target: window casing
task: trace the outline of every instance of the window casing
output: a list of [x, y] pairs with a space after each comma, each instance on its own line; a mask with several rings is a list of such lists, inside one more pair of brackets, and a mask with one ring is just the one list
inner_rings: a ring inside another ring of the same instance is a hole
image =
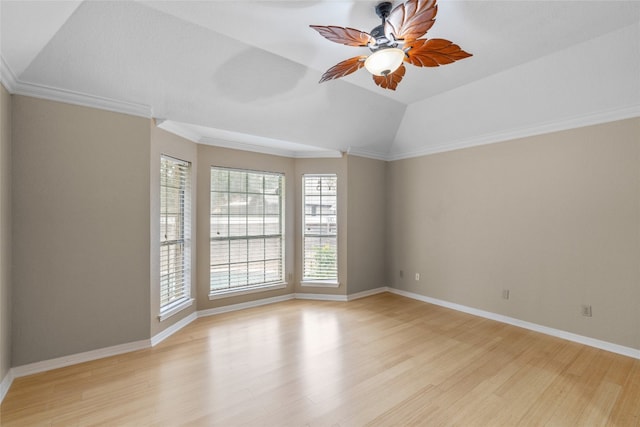
[[323, 174], [321, 175], [303, 175], [303, 283], [324, 284], [338, 284], [337, 241], [338, 232], [337, 227], [337, 174]]
[[186, 161], [176, 159], [162, 155], [161, 159], [160, 180], [160, 311], [161, 315], [173, 310], [178, 306], [190, 300], [191, 272], [191, 164]]
[[211, 167], [210, 238], [210, 295], [214, 296], [249, 290], [262, 290], [272, 285], [284, 283], [284, 174], [217, 167]]

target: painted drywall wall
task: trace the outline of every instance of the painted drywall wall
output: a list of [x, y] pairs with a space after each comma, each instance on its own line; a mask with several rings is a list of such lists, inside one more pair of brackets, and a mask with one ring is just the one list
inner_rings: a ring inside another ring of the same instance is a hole
[[348, 295], [380, 287], [387, 286], [386, 273], [386, 162], [377, 160], [354, 156], [348, 156], [348, 225], [349, 229], [347, 246], [348, 260]]
[[156, 127], [154, 121], [150, 121], [151, 150], [150, 167], [150, 234], [151, 238], [150, 245], [151, 258], [150, 267], [150, 313], [151, 337], [155, 336], [167, 328], [195, 312], [196, 306], [195, 302], [189, 307], [161, 321], [159, 320], [160, 302], [160, 238], [159, 234], [160, 226], [160, 160], [162, 155], [167, 155], [174, 158], [187, 161], [191, 163], [191, 260], [191, 298], [195, 298], [196, 292], [196, 249], [197, 239], [196, 224], [197, 200], [196, 196], [197, 190], [197, 145], [193, 142], [170, 133]]
[[[393, 287], [633, 348], [640, 348], [640, 285], [640, 118], [636, 118], [479, 147], [392, 162], [389, 167], [388, 206], [389, 273]], [[582, 317], [582, 304], [592, 305], [592, 317]], [[502, 299], [502, 289], [510, 289], [510, 299]]]
[[[339, 295], [346, 295], [348, 290], [348, 271], [349, 267], [347, 262], [348, 252], [347, 248], [348, 236], [348, 161], [346, 155], [341, 158], [323, 159], [296, 159], [295, 164], [296, 206], [295, 223], [296, 243], [295, 262], [296, 270], [295, 293], [301, 293]], [[302, 219], [303, 211], [302, 186], [302, 178], [304, 174], [336, 174], [338, 179], [337, 198], [338, 259], [338, 279], [339, 287], [326, 287], [301, 285], [302, 275], [302, 253], [303, 249], [302, 236]]]
[[11, 243], [12, 239], [11, 202], [11, 96], [1, 84], [0, 87], [0, 382], [5, 378], [11, 367]]
[[295, 187], [292, 183], [294, 175], [294, 165], [295, 159], [277, 156], [223, 148], [200, 144], [197, 148], [198, 163], [197, 184], [197, 231], [199, 238], [196, 246], [197, 250], [197, 310], [212, 309], [245, 302], [285, 295], [293, 292], [293, 285], [290, 280], [285, 288], [210, 300], [209, 301], [210, 275], [210, 195], [211, 167], [216, 166], [259, 171], [285, 173], [285, 278], [294, 273], [294, 232], [293, 223], [290, 219], [295, 215]]
[[149, 306], [150, 224], [149, 215], [150, 139], [149, 120], [85, 107], [14, 95], [12, 104], [13, 150], [12, 201], [13, 227], [13, 308], [12, 327], [13, 341], [12, 362], [15, 366], [149, 338]]

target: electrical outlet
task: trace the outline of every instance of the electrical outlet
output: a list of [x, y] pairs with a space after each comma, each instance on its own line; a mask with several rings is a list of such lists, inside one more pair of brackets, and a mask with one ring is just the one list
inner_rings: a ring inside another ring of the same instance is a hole
[[420, 275], [421, 274], [417, 273], [415, 275], [415, 280], [418, 281], [420, 280]]
[[403, 270], [400, 270], [399, 273], [400, 278], [403, 278], [404, 276]]
[[291, 281], [293, 277], [292, 273], [288, 273], [288, 280]]
[[503, 289], [502, 292], [502, 298], [506, 300], [510, 299], [509, 298], [510, 291], [507, 289]]
[[582, 305], [581, 310], [582, 316], [588, 317], [592, 317], [592, 309], [591, 305]]

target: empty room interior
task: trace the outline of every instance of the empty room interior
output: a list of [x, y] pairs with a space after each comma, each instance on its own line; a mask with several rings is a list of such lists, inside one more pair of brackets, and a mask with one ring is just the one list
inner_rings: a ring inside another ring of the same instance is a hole
[[460, 1], [456, 0], [356, 1], [90, 1], [0, 1], [0, 424], [8, 426], [264, 425], [268, 426], [461, 425], [640, 426], [640, 1]]

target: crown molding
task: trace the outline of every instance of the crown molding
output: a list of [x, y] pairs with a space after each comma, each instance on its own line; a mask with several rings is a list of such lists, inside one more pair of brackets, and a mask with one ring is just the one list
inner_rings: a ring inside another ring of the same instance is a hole
[[120, 113], [147, 118], [152, 118], [152, 110], [150, 106], [107, 98], [69, 90], [62, 89], [51, 86], [31, 83], [23, 81], [17, 78], [3, 57], [0, 55], [0, 77], [7, 90], [12, 94], [27, 96], [54, 101], [94, 108]]
[[[515, 129], [455, 140], [451, 142], [437, 144], [417, 150], [385, 153], [354, 147], [347, 148], [347, 154], [362, 157], [385, 161], [392, 161], [418, 157], [478, 146], [509, 141], [516, 139], [622, 120], [640, 116], [640, 103], [567, 118]], [[147, 118], [151, 118], [154, 115], [150, 106], [107, 98], [43, 85], [25, 82], [17, 78], [3, 56], [0, 53], [0, 81], [10, 93], [89, 107]], [[341, 158], [343, 153], [337, 150], [295, 151], [217, 138], [205, 137], [182, 127], [172, 121], [157, 120], [157, 126], [196, 143], [226, 148], [294, 158]]]
[[16, 86], [16, 79], [15, 75], [2, 55], [0, 53], [0, 83], [2, 83], [9, 93], [14, 93], [14, 89]]
[[155, 126], [167, 132], [171, 133], [198, 144], [201, 143], [201, 136], [192, 130], [173, 121], [165, 119], [155, 118]]
[[325, 151], [311, 151], [307, 152], [301, 151], [294, 151], [245, 143], [216, 138], [202, 137], [199, 142], [200, 144], [215, 146], [224, 148], [240, 150], [286, 157], [293, 158], [341, 158], [343, 154], [338, 151], [333, 151], [329, 150]]
[[545, 134], [584, 127], [632, 118], [640, 116], [640, 104], [637, 104], [575, 116], [560, 120], [541, 123], [533, 126], [525, 127], [468, 138], [464, 138], [447, 143], [438, 144], [418, 150], [392, 153], [386, 160], [390, 161], [399, 160], [418, 157], [472, 147], [508, 141], [526, 137]]
[[347, 151], [348, 155], [368, 158], [378, 160], [386, 161], [390, 158], [388, 154], [377, 151], [372, 150], [368, 150], [360, 148], [349, 147]]
[[[164, 119], [156, 119], [156, 125], [162, 129], [196, 143], [224, 148], [246, 151], [292, 158], [342, 158], [342, 152], [335, 150], [322, 150], [302, 151], [288, 150], [280, 148], [253, 144], [226, 139], [222, 137], [215, 137], [205, 136], [188, 126], [185, 126], [178, 122]], [[256, 139], [267, 140], [267, 138], [252, 136]], [[242, 138], [251, 138], [251, 136], [242, 134]]]
[[145, 105], [126, 102], [103, 97], [96, 96], [74, 91], [65, 90], [49, 86], [22, 82], [18, 80], [12, 92], [14, 94], [28, 96], [82, 106], [147, 118], [152, 118], [152, 112], [151, 107]]

